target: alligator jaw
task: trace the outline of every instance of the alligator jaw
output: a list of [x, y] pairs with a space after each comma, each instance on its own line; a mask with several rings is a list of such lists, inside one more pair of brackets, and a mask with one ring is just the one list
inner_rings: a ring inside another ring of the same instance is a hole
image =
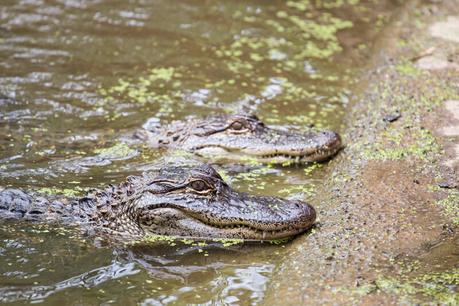
[[209, 223], [187, 212], [177, 208], [162, 207], [150, 210], [155, 215], [167, 216], [168, 229], [160, 223], [153, 223], [149, 225], [141, 225], [146, 234], [164, 235], [197, 239], [203, 240], [214, 239], [241, 239], [247, 241], [265, 241], [289, 238], [297, 235], [309, 229], [313, 224], [315, 217], [315, 212], [308, 222], [279, 225], [277, 228], [269, 229], [263, 229], [240, 223], [231, 223], [224, 225], [213, 223]]
[[[221, 138], [203, 140], [201, 145], [189, 148], [195, 153], [204, 157], [225, 160], [254, 160], [261, 163], [288, 164], [294, 163], [299, 164], [324, 161], [334, 156], [343, 147], [341, 137], [336, 133], [331, 131], [313, 132], [306, 134], [291, 134], [290, 138], [285, 133], [270, 129], [270, 137], [258, 138], [255, 134], [253, 140], [228, 141], [226, 142]], [[270, 139], [274, 139], [270, 145]]]
[[289, 164], [289, 163], [302, 164], [325, 161], [337, 154], [342, 148], [341, 142], [329, 148], [325, 148], [306, 150], [297, 153], [289, 152], [281, 152], [277, 150], [263, 152], [259, 151], [243, 149], [242, 150], [229, 148], [222, 146], [210, 146], [197, 148], [193, 151], [199, 155], [204, 157], [223, 160], [239, 160], [243, 161], [252, 159], [260, 163]]

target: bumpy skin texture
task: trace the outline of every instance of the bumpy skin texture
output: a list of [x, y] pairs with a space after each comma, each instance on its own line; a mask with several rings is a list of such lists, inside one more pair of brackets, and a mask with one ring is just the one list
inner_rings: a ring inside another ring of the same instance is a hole
[[151, 126], [148, 122], [144, 125], [144, 129], [137, 132], [136, 137], [156, 148], [160, 147], [182, 149], [196, 154], [214, 159], [219, 157], [228, 159], [239, 160], [251, 157], [261, 162], [274, 163], [284, 163], [288, 162], [303, 163], [321, 161], [331, 158], [342, 148], [341, 138], [337, 133], [325, 130], [319, 131], [311, 130], [307, 132], [295, 132], [276, 129], [266, 126], [257, 116], [236, 114], [238, 115], [215, 115], [200, 119], [184, 121], [175, 121], [165, 127]]
[[299, 201], [290, 201], [274, 197], [259, 197], [237, 192], [227, 185], [215, 170], [206, 164], [189, 169], [178, 167], [163, 168], [155, 175], [146, 173], [142, 176], [132, 176], [118, 186], [109, 185], [106, 189], [93, 191], [86, 196], [78, 199], [58, 197], [46, 197], [36, 194], [29, 194], [17, 189], [7, 189], [0, 191], [0, 218], [19, 219], [80, 225], [91, 233], [107, 233], [114, 237], [136, 238], [151, 234], [158, 234], [182, 237], [207, 238], [239, 238], [249, 240], [266, 240], [290, 237], [305, 231], [313, 225], [316, 215], [314, 207]]
[[73, 220], [76, 216], [75, 211], [72, 211], [72, 207], [75, 208], [76, 202], [72, 203], [67, 199], [60, 199], [57, 197], [51, 197], [30, 193], [25, 193], [24, 191], [17, 189], [0, 190], [0, 218], [7, 219], [21, 219], [29, 221], [55, 221], [59, 220], [64, 222]]

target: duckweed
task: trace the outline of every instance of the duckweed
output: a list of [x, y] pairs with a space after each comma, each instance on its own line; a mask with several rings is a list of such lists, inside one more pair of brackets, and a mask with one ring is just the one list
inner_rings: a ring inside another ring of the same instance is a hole
[[412, 130], [400, 130], [392, 128], [381, 134], [380, 141], [376, 144], [374, 148], [370, 148], [364, 151], [364, 154], [367, 159], [380, 160], [398, 160], [411, 157], [427, 160], [430, 155], [440, 152], [440, 148], [430, 131], [426, 130], [410, 131]]
[[398, 296], [400, 300], [406, 303], [419, 303], [423, 301], [418, 298], [421, 297], [426, 298], [434, 304], [451, 305], [457, 305], [459, 302], [459, 296], [454, 288], [459, 285], [459, 269], [453, 269], [453, 270], [441, 272], [436, 272], [429, 274], [425, 274], [412, 279], [399, 280], [395, 278], [385, 278], [381, 277], [377, 279], [376, 284], [377, 289], [390, 294], [394, 294]]
[[454, 225], [459, 225], [459, 191], [457, 190], [449, 190], [447, 196], [443, 199], [437, 202], [438, 206], [439, 204], [443, 209], [446, 216], [449, 217]]
[[63, 195], [69, 197], [74, 197], [82, 195], [86, 190], [85, 188], [81, 188], [81, 187], [76, 186], [71, 189], [67, 188], [62, 189], [55, 187], [45, 187], [39, 188], [38, 187], [37, 192], [45, 194], [54, 195]]
[[220, 238], [213, 238], [212, 241], [221, 243], [223, 247], [228, 247], [244, 243], [244, 240], [240, 239], [236, 239]]
[[113, 146], [108, 148], [103, 148], [94, 150], [94, 152], [98, 154], [99, 156], [100, 157], [110, 159], [126, 159], [138, 155], [138, 151], [129, 147], [127, 144], [123, 143], [117, 143]]
[[422, 71], [415, 67], [412, 62], [408, 61], [405, 61], [397, 65], [396, 66], [396, 70], [401, 74], [407, 76], [417, 76], [421, 74], [422, 72]]

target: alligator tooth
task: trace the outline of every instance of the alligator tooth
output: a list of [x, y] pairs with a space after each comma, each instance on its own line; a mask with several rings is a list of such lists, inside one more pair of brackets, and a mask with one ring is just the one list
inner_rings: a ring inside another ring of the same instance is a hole
[[265, 239], [266, 235], [266, 231], [263, 231], [263, 233], [262, 238]]

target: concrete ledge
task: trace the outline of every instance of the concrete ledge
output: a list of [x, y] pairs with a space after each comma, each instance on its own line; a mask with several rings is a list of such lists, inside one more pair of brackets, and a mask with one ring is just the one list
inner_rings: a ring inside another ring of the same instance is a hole
[[[459, 282], [458, 252], [459, 246], [459, 180], [458, 170], [459, 152], [458, 124], [459, 76], [457, 69], [459, 62], [459, 33], [458, 27], [459, 6], [447, 1], [424, 4], [408, 2], [399, 18], [389, 29], [379, 45], [385, 50], [362, 80], [365, 85], [347, 120], [346, 148], [340, 157], [329, 164], [330, 172], [316, 201], [320, 221], [310, 234], [299, 238], [289, 245], [289, 253], [273, 278], [265, 299], [266, 305], [367, 304], [382, 305], [404, 303], [417, 303], [450, 304], [459, 303], [459, 295], [451, 282]], [[402, 114], [395, 122], [384, 122], [383, 117], [394, 113]], [[424, 56], [425, 50], [434, 50]], [[398, 44], [401, 39], [406, 43]]]

